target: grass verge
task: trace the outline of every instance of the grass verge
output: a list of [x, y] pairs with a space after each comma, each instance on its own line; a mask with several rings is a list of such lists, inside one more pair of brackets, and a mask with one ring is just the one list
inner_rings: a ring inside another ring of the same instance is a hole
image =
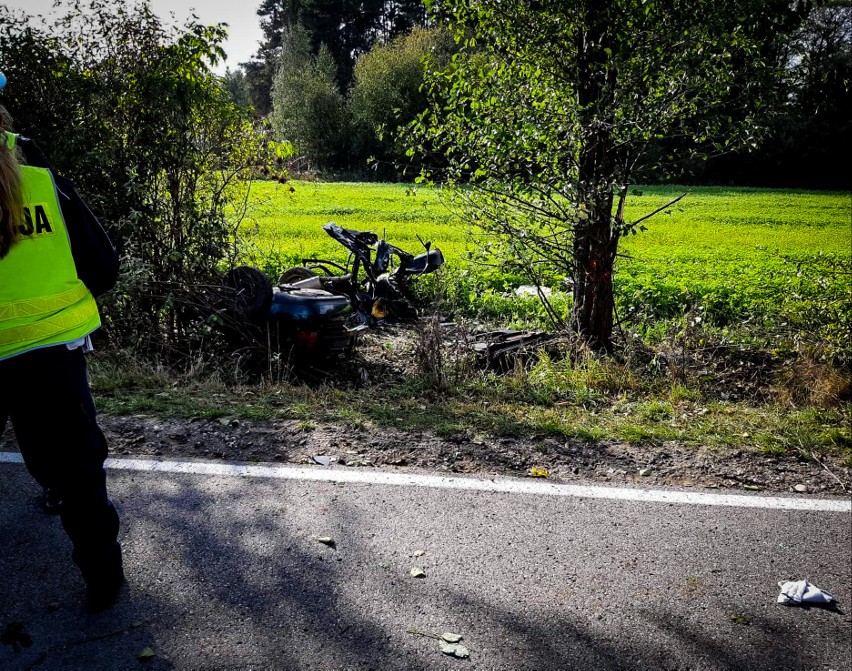
[[541, 394], [528, 370], [503, 377], [479, 373], [451, 389], [437, 390], [418, 375], [397, 384], [378, 384], [369, 387], [285, 384], [234, 384], [215, 375], [184, 374], [176, 375], [104, 354], [93, 358], [91, 369], [93, 389], [100, 412], [117, 415], [132, 414], [185, 418], [288, 419], [310, 424], [327, 422], [395, 428], [406, 431], [427, 431], [443, 436], [462, 434], [471, 441], [499, 438], [538, 439], [548, 437], [587, 441], [615, 441], [629, 444], [660, 445], [668, 441], [720, 450], [744, 450], [767, 455], [787, 453], [830, 458], [852, 468], [852, 437], [850, 407], [793, 407], [776, 403], [714, 400], [682, 386], [648, 385], [632, 389], [614, 384], [603, 384], [601, 371], [580, 371], [572, 389], [563, 389], [563, 401]]

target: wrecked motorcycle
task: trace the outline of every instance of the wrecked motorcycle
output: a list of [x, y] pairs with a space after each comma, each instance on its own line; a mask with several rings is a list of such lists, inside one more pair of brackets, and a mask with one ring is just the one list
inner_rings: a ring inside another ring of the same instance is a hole
[[281, 274], [278, 284], [280, 288], [289, 287], [319, 289], [348, 297], [354, 313], [352, 320], [359, 324], [373, 325], [384, 319], [403, 320], [417, 318], [417, 312], [411, 301], [411, 278], [435, 272], [444, 262], [442, 251], [421, 240], [426, 252], [416, 255], [410, 254], [380, 238], [375, 233], [357, 231], [341, 227], [334, 223], [328, 223], [322, 227], [330, 236], [351, 252], [346, 266], [328, 260], [318, 259], [303, 259], [301, 267], [292, 268]]
[[230, 311], [238, 317], [258, 326], [268, 326], [269, 341], [279, 350], [288, 344], [295, 351], [309, 359], [346, 359], [351, 355], [358, 333], [385, 320], [416, 319], [417, 311], [412, 302], [411, 281], [418, 276], [436, 271], [445, 262], [441, 251], [422, 241], [425, 251], [417, 256], [404, 251], [371, 232], [355, 231], [328, 222], [322, 229], [351, 252], [345, 265], [322, 259], [302, 259], [302, 265], [283, 271], [275, 287], [259, 269], [247, 266], [236, 267], [228, 273], [225, 283], [231, 292]]

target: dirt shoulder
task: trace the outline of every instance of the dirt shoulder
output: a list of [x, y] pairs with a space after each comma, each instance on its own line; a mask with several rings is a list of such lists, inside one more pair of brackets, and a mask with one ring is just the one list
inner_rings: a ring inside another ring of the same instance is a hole
[[368, 425], [356, 426], [333, 423], [311, 424], [295, 420], [193, 419], [161, 419], [138, 415], [100, 417], [113, 455], [298, 464], [327, 462], [352, 468], [374, 468], [482, 475], [529, 476], [531, 467], [547, 469], [552, 480], [710, 488], [732, 488], [776, 492], [844, 494], [850, 483], [850, 469], [839, 465], [783, 455], [766, 455], [745, 451], [720, 451], [683, 446], [673, 442], [657, 446], [642, 447], [616, 442], [589, 443], [549, 439], [528, 440], [512, 438], [487, 439], [465, 431], [445, 438], [426, 432], [408, 432]]

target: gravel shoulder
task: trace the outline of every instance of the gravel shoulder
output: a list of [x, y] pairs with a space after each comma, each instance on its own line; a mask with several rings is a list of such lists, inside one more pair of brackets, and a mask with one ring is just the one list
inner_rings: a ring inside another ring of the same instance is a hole
[[[839, 495], [847, 493], [851, 470], [836, 464], [807, 460], [790, 455], [777, 456], [745, 451], [721, 451], [683, 446], [673, 442], [647, 447], [615, 442], [589, 443], [548, 439], [529, 440], [510, 438], [488, 439], [466, 432], [446, 437], [424, 432], [409, 432], [366, 425], [356, 426], [332, 423], [306, 425], [297, 420], [191, 419], [160, 419], [137, 415], [129, 416], [100, 416], [113, 456], [143, 456], [182, 459], [218, 459], [247, 462], [302, 464], [332, 463], [353, 468], [378, 468], [398, 470], [419, 470], [487, 476], [529, 476], [531, 468], [544, 468], [553, 480], [707, 488], [731, 488], [773, 492], [817, 493]], [[11, 430], [4, 437], [7, 449], [14, 443]]]

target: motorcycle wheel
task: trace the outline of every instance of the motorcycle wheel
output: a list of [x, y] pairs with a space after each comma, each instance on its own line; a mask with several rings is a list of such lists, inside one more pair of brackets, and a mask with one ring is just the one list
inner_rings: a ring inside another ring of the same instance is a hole
[[316, 276], [317, 274], [305, 267], [293, 267], [283, 272], [278, 279], [278, 285], [289, 284]]
[[246, 266], [240, 266], [229, 271], [225, 279], [225, 284], [233, 291], [232, 308], [238, 316], [254, 322], [259, 322], [267, 319], [272, 299], [272, 286], [267, 277], [257, 268]]

